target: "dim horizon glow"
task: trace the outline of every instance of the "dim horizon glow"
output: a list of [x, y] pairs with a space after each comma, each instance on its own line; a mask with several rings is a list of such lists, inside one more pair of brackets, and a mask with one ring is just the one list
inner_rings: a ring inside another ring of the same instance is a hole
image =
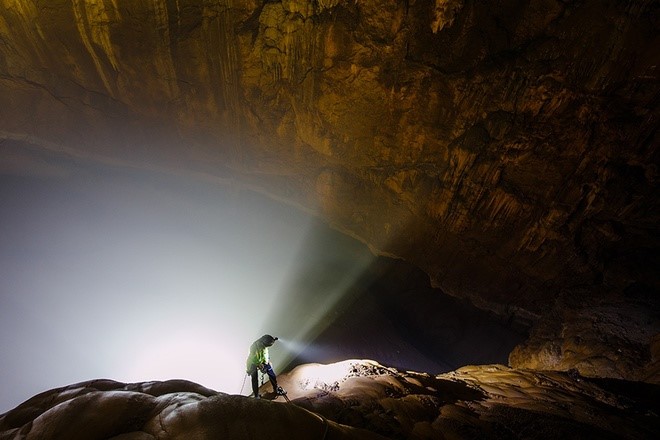
[[[276, 371], [303, 350], [326, 324], [328, 316], [370, 260], [363, 257], [347, 264], [341, 276], [311, 285], [313, 295], [306, 300], [310, 286], [300, 282], [308, 275], [305, 268], [325, 273], [327, 241], [314, 244], [320, 228], [319, 222], [294, 209], [245, 191], [229, 191], [195, 183], [157, 179], [140, 175], [100, 176], [86, 174], [61, 180], [3, 176], [0, 245], [0, 309], [2, 360], [0, 415], [40, 392], [88, 380], [105, 378], [127, 383], [156, 380], [185, 379], [222, 392], [238, 394], [245, 377], [245, 361], [250, 343], [267, 332], [291, 343], [275, 345], [270, 351]], [[296, 320], [286, 314], [295, 311]], [[242, 394], [250, 394], [248, 384]]]

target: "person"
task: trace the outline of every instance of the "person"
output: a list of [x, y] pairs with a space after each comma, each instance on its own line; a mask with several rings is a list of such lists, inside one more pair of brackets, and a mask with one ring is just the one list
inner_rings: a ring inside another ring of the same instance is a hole
[[284, 392], [282, 388], [278, 386], [276, 376], [270, 363], [268, 348], [273, 345], [279, 338], [266, 334], [251, 344], [248, 357], [246, 362], [247, 374], [251, 376], [252, 387], [254, 397], [259, 399], [259, 379], [258, 377], [259, 371], [268, 375], [274, 394], [283, 394]]

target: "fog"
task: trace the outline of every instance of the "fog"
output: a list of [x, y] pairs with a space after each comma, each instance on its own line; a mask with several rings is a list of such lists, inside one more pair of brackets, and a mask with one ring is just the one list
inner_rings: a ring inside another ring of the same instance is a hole
[[294, 208], [237, 186], [117, 166], [69, 164], [49, 177], [0, 175], [0, 414], [43, 391], [93, 379], [112, 379], [122, 382], [185, 379], [222, 392], [248, 395], [252, 390], [246, 379], [245, 362], [250, 344], [267, 332], [281, 339], [270, 350], [277, 374], [303, 362], [332, 362], [353, 358], [371, 359], [406, 370], [440, 373], [466, 364], [506, 362], [509, 351], [522, 340], [521, 336], [485, 313], [431, 289], [427, 275], [389, 259], [376, 259], [366, 246]]
[[[0, 326], [0, 372], [0, 414], [42, 391], [90, 379], [105, 378], [126, 382], [183, 378], [220, 391], [239, 393], [245, 374], [245, 360], [250, 343], [266, 332], [301, 342], [337, 299], [326, 296], [322, 304], [306, 303], [296, 309], [296, 318], [286, 313], [292, 297], [287, 290], [297, 284], [296, 277], [304, 277], [299, 268], [315, 251], [309, 242], [321, 225], [302, 213], [249, 191], [136, 171], [99, 169], [79, 171], [59, 179], [3, 175], [0, 190]], [[277, 365], [294, 355], [282, 344], [271, 349]], [[335, 288], [331, 283], [321, 293]], [[305, 296], [300, 290], [292, 298]], [[357, 271], [355, 262], [347, 262]], [[349, 284], [348, 277], [339, 282]]]

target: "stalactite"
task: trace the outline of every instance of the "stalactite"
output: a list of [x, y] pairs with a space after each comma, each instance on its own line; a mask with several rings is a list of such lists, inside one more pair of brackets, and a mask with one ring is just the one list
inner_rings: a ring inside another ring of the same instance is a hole
[[164, 0], [152, 0], [153, 15], [156, 29], [160, 38], [156, 42], [155, 54], [153, 58], [156, 66], [156, 76], [164, 82], [168, 95], [168, 100], [176, 99], [180, 93], [177, 82], [177, 75], [172, 57], [171, 48], [171, 43], [170, 14], [177, 13], [168, 11], [167, 4]]
[[112, 9], [108, 9], [103, 0], [89, 2], [80, 0], [73, 0], [72, 6], [75, 17], [79, 35], [96, 68], [98, 74], [108, 93], [116, 97], [117, 92], [116, 86], [111, 76], [118, 68], [118, 62], [114, 54], [108, 27], [111, 21], [120, 18], [114, 2], [112, 2]]

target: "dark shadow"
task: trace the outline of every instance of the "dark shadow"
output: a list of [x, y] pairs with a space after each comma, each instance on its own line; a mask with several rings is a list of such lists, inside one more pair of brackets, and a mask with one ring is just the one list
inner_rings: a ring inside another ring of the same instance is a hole
[[425, 379], [416, 375], [415, 378], [422, 383], [422, 387], [414, 385], [408, 383], [407, 386], [410, 390], [410, 394], [421, 394], [432, 395], [439, 399], [441, 405], [450, 404], [460, 401], [479, 401], [484, 400], [487, 396], [483, 391], [470, 387], [464, 382], [453, 381], [442, 379], [438, 379], [431, 377]]
[[581, 378], [586, 382], [594, 384], [606, 391], [616, 396], [617, 404], [630, 411], [637, 414], [660, 416], [660, 385], [641, 382], [636, 382], [610, 378]]
[[[409, 370], [434, 374], [450, 371], [465, 365], [488, 364], [508, 364], [508, 356], [514, 347], [526, 339], [526, 329], [513, 327], [507, 319], [476, 308], [468, 302], [444, 294], [440, 289], [432, 288], [427, 274], [407, 262], [386, 258], [377, 258], [354, 283], [342, 302], [331, 312], [330, 323], [314, 340], [311, 349], [305, 350], [289, 363], [289, 367], [309, 362], [330, 363], [348, 359], [372, 359], [400, 370]], [[298, 287], [302, 291], [322, 291], [311, 279], [303, 279]], [[316, 270], [324, 272], [326, 278], [336, 276], [332, 265], [318, 264]], [[363, 246], [357, 242], [349, 243], [344, 236], [344, 246]], [[342, 255], [349, 256], [351, 252], [345, 251]], [[335, 244], [341, 241], [335, 238]]]

